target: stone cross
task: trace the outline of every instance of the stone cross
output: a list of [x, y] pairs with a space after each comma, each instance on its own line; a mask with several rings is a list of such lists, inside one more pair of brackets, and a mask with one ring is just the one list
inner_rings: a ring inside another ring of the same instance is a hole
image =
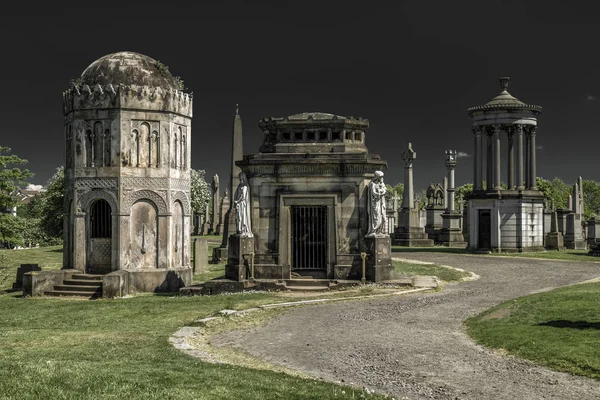
[[412, 144], [409, 142], [406, 150], [402, 153], [402, 158], [405, 162], [404, 190], [403, 195], [403, 200], [402, 209], [414, 209], [414, 193], [413, 182], [412, 163], [415, 158], [416, 160], [416, 152], [412, 148]]

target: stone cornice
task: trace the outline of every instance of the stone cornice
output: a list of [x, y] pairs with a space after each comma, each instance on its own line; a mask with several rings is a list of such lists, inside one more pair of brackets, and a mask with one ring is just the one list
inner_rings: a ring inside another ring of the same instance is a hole
[[104, 86], [96, 85], [92, 87], [85, 85], [72, 87], [63, 93], [63, 110], [65, 115], [73, 111], [83, 109], [131, 109], [165, 111], [192, 118], [193, 102], [193, 96], [182, 91], [157, 87], [115, 85], [108, 84]]

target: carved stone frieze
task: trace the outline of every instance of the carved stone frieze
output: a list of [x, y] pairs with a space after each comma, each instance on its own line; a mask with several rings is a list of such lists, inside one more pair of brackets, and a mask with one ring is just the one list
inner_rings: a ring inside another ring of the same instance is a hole
[[127, 194], [123, 203], [123, 213], [130, 213], [132, 205], [136, 202], [142, 200], [147, 200], [151, 202], [155, 205], [157, 209], [159, 214], [168, 214], [168, 209], [166, 201], [166, 191], [138, 190], [132, 191]]
[[116, 188], [96, 188], [92, 189], [76, 189], [77, 199], [77, 204], [76, 204], [78, 212], [86, 211], [91, 203], [95, 200], [99, 199], [103, 199], [107, 201], [111, 208], [111, 213], [118, 213], [118, 205], [116, 192]]
[[191, 215], [191, 211], [190, 202], [188, 197], [185, 192], [179, 191], [172, 191], [171, 194], [171, 202], [180, 201], [183, 207], [183, 211], [185, 215]]
[[117, 188], [117, 178], [90, 178], [84, 177], [86, 178], [75, 178], [75, 189], [86, 188]]

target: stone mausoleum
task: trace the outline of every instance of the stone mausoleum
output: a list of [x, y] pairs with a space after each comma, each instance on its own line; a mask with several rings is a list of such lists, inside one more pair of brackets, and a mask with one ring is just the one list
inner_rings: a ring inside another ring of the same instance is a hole
[[[264, 141], [258, 153], [244, 156], [237, 164], [247, 176], [250, 192], [253, 249], [246, 249], [247, 254], [253, 251], [254, 279], [288, 279], [300, 276], [327, 279], [362, 279], [362, 251], [368, 252], [366, 279], [374, 281], [390, 279], [392, 273], [389, 236], [379, 238], [380, 252], [368, 247], [373, 244], [364, 236], [369, 232], [367, 208], [368, 187], [377, 170], [386, 170], [387, 164], [377, 155], [369, 153], [365, 143], [369, 123], [367, 119], [339, 116], [318, 112], [312, 112], [283, 117], [261, 119], [259, 126], [264, 133]], [[232, 261], [231, 252], [226, 272], [227, 278], [240, 281], [250, 277], [249, 254], [245, 255], [245, 267], [241, 257]]]
[[[526, 104], [514, 97], [507, 91], [509, 78], [500, 78], [501, 93], [482, 106], [469, 108], [468, 113], [472, 121], [472, 128], [474, 140], [474, 191], [468, 198], [468, 217], [469, 223], [468, 248], [475, 251], [529, 251], [542, 250], [544, 245], [543, 213], [544, 207], [544, 195], [536, 188], [536, 141], [537, 117], [541, 112], [541, 106]], [[505, 163], [502, 162], [501, 141], [506, 140]], [[506, 189], [502, 184], [502, 165], [504, 163]]]
[[[133, 292], [174, 291], [191, 282], [190, 249], [190, 156], [192, 96], [181, 90], [181, 81], [173, 76], [163, 64], [149, 57], [133, 52], [120, 52], [101, 57], [84, 70], [80, 78], [63, 94], [66, 142], [65, 186], [68, 215], [64, 227], [64, 268], [60, 271], [62, 278], [72, 280], [72, 273], [102, 275], [104, 297], [120, 296]], [[64, 283], [54, 279], [47, 279], [51, 283]], [[39, 278], [38, 286], [44, 286]]]

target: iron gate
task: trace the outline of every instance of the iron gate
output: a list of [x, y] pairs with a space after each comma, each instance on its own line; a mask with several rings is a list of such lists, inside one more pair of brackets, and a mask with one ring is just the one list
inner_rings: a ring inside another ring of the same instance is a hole
[[328, 242], [327, 238], [328, 225], [327, 206], [291, 206], [291, 230], [292, 270], [303, 270], [310, 269], [327, 270], [327, 265]]

